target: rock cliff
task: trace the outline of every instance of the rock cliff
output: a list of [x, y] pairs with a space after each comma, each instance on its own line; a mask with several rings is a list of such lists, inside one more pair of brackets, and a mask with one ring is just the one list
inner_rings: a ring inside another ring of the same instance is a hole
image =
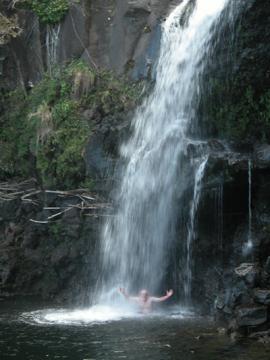
[[[206, 139], [208, 150], [210, 154], [198, 216], [198, 235], [194, 243], [193, 258], [194, 275], [193, 290], [193, 299], [203, 301], [208, 311], [216, 305], [217, 310], [230, 323], [233, 330], [240, 328], [242, 333], [249, 332], [252, 326], [265, 330], [269, 324], [269, 281], [270, 225], [270, 198], [269, 194], [270, 168], [270, 146], [269, 47], [268, 42], [270, 7], [264, 0], [253, 0], [235, 21], [233, 39], [226, 24], [220, 27], [222, 41], [213, 46], [211, 59], [202, 80], [204, 94], [198, 113], [202, 137]], [[119, 76], [125, 74], [131, 80], [154, 79], [154, 67], [159, 51], [160, 25], [172, 7], [181, 1], [135, 0], [69, 1], [69, 10], [61, 22], [55, 25], [42, 23], [35, 12], [28, 9], [6, 10], [8, 14], [16, 12], [22, 33], [11, 41], [0, 47], [1, 90], [3, 95], [19, 86], [30, 100], [46, 70], [53, 79], [55, 64], [65, 65], [75, 58], [85, 61], [94, 72], [104, 68], [112, 70]], [[78, 293], [86, 295], [96, 276], [96, 270], [92, 258], [97, 241], [100, 218], [86, 218], [76, 209], [62, 215], [56, 224], [42, 226], [29, 222], [29, 218], [44, 219], [44, 207], [62, 207], [62, 198], [45, 199], [43, 194], [37, 199], [37, 204], [27, 204], [20, 198], [8, 202], [0, 200], [1, 251], [0, 262], [0, 295], [7, 296], [18, 294], [31, 294], [76, 300]], [[127, 132], [137, 98], [122, 98], [127, 89], [118, 82], [115, 86], [115, 77], [110, 78], [111, 86], [99, 74], [87, 93], [89, 103], [80, 103], [75, 112], [91, 126], [91, 134], [85, 143], [83, 154], [83, 170], [94, 182], [94, 191], [107, 197], [109, 192], [108, 177], [112, 177], [118, 146]], [[55, 99], [50, 101], [51, 84], [46, 88], [46, 99], [51, 113], [67, 100], [78, 101], [74, 93], [74, 81], [80, 82], [80, 94], [85, 90], [84, 83], [71, 77], [65, 84], [73, 87], [66, 91], [61, 77], [53, 88]], [[254, 249], [251, 255], [244, 255], [243, 247], [247, 240], [249, 226], [251, 226]], [[1, 104], [1, 125], [6, 126], [3, 119], [12, 107], [3, 96]], [[185, 213], [179, 212], [178, 236], [185, 236]], [[252, 276], [256, 273], [256, 282], [249, 286], [243, 272]], [[199, 150], [191, 146], [188, 150], [189, 157], [194, 157]], [[38, 181], [37, 189], [44, 190], [44, 183]], [[181, 245], [174, 261], [181, 259]], [[253, 213], [250, 225], [250, 209]], [[249, 176], [249, 164], [251, 171], [251, 180]], [[14, 181], [12, 177], [3, 180]], [[115, 88], [118, 95], [114, 98]], [[27, 161], [33, 161], [26, 156]]]

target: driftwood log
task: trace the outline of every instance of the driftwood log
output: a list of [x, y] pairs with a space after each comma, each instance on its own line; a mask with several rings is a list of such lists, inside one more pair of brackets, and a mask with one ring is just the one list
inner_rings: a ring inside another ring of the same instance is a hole
[[74, 198], [78, 200], [76, 204], [68, 204], [65, 206], [44, 206], [43, 208], [49, 215], [43, 220], [28, 219], [30, 221], [39, 224], [45, 224], [59, 219], [65, 213], [75, 208], [80, 210], [82, 215], [98, 217], [103, 216], [112, 216], [106, 212], [113, 207], [111, 204], [106, 202], [98, 196], [87, 189], [78, 189], [66, 191], [43, 189], [39, 188], [36, 179], [30, 179], [22, 182], [14, 183], [4, 182], [0, 183], [0, 201], [11, 201], [19, 198], [22, 202], [31, 203], [34, 205], [38, 206], [42, 204], [42, 199], [48, 194], [52, 194], [61, 199], [72, 199], [74, 203]]

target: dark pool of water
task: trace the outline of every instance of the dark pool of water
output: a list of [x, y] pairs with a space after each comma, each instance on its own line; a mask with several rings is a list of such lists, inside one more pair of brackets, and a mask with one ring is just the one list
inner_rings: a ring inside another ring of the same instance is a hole
[[164, 317], [146, 317], [116, 321], [108, 323], [80, 325], [40, 324], [28, 323], [21, 320], [20, 316], [22, 312], [35, 310], [32, 305], [26, 305], [19, 302], [0, 302], [0, 359], [38, 360], [55, 359], [86, 360], [114, 360], [119, 359], [142, 360], [175, 360], [270, 360], [270, 347], [253, 341], [232, 342], [228, 337], [219, 335], [210, 320], [199, 318], [184, 319]]

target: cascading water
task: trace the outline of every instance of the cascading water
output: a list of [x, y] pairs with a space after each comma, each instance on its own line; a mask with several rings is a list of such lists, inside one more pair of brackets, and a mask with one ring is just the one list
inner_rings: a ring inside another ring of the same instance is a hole
[[244, 244], [243, 249], [243, 254], [245, 255], [249, 255], [252, 251], [253, 247], [252, 232], [252, 162], [250, 158], [248, 161], [248, 231], [247, 242]]
[[195, 238], [196, 220], [196, 215], [200, 199], [202, 182], [204, 174], [208, 159], [206, 156], [199, 165], [195, 175], [195, 182], [192, 203], [191, 201], [190, 216], [190, 222], [188, 228], [188, 232], [186, 246], [186, 267], [184, 277], [184, 290], [186, 301], [190, 301], [191, 295], [192, 266], [191, 260], [192, 258], [192, 243]]
[[[25, 313], [23, 318], [43, 324], [72, 324], [93, 323], [119, 319], [130, 316], [134, 317], [134, 312], [121, 306], [111, 307], [117, 286], [124, 286], [130, 291], [136, 291], [142, 287], [146, 287], [151, 291], [159, 290], [168, 268], [168, 258], [174, 258], [174, 272], [171, 277], [176, 280], [180, 290], [180, 281], [184, 280], [185, 300], [190, 301], [192, 273], [192, 245], [196, 231], [196, 216], [201, 194], [202, 182], [208, 159], [204, 146], [198, 149], [197, 145], [203, 142], [188, 138], [191, 132], [196, 135], [196, 114], [201, 96], [200, 80], [202, 74], [211, 54], [210, 50], [214, 33], [216, 42], [220, 35], [216, 31], [219, 24], [226, 22], [232, 23], [235, 7], [239, 5], [238, 11], [245, 1], [223, 0], [183, 0], [163, 24], [160, 56], [157, 65], [155, 86], [151, 94], [138, 110], [133, 120], [133, 134], [128, 142], [121, 149], [123, 168], [118, 174], [121, 180], [118, 188], [113, 191], [119, 195], [114, 202], [116, 206], [114, 215], [109, 216], [103, 227], [101, 246], [102, 266], [94, 301], [97, 305], [85, 310], [66, 311], [60, 310]], [[222, 247], [223, 225], [223, 184], [217, 192], [218, 222], [218, 241]], [[53, 64], [57, 54], [57, 45], [60, 28], [56, 28], [55, 36], [50, 40], [51, 34], [47, 34], [48, 67]], [[180, 205], [181, 225], [189, 211], [189, 218], [185, 223], [188, 227], [187, 234], [180, 239], [176, 238], [177, 214]], [[250, 235], [252, 222], [251, 203], [251, 162], [249, 168], [249, 213]], [[179, 267], [178, 256], [172, 256], [180, 242], [185, 258]], [[195, 157], [190, 161], [189, 145], [196, 146]], [[178, 310], [177, 317], [190, 315], [189, 310]], [[190, 193], [191, 206], [185, 212], [186, 198]]]
[[50, 73], [52, 69], [52, 68], [57, 62], [57, 52], [59, 40], [59, 36], [61, 27], [61, 25], [59, 24], [54, 26], [48, 25], [47, 24], [46, 35], [46, 47], [47, 67], [49, 71]]
[[251, 205], [252, 197], [252, 163], [250, 159], [249, 158], [248, 165], [248, 177], [249, 193], [248, 204], [249, 212], [248, 210], [249, 216], [248, 235], [248, 246], [251, 247], [252, 247], [253, 244], [252, 239], [252, 209]]
[[184, 0], [171, 14], [163, 25], [160, 56], [157, 66], [156, 82], [152, 93], [138, 110], [133, 122], [133, 134], [130, 139], [121, 149], [121, 155], [124, 163], [116, 203], [116, 214], [107, 221], [103, 228], [102, 241], [102, 269], [101, 290], [96, 301], [106, 298], [110, 290], [120, 285], [126, 287], [131, 291], [136, 291], [141, 287], [145, 287], [154, 292], [159, 289], [166, 272], [167, 264], [167, 255], [175, 240], [176, 203], [175, 196], [177, 191], [178, 201], [181, 201], [181, 193], [195, 180], [193, 203], [191, 207], [190, 229], [187, 241], [186, 295], [190, 294], [191, 270], [190, 264], [191, 244], [194, 234], [195, 217], [200, 195], [200, 187], [207, 160], [202, 157], [199, 169], [190, 165], [189, 175], [184, 175], [183, 165], [186, 160], [186, 149], [188, 141], [188, 131], [196, 115], [196, 110], [200, 95], [199, 82], [219, 17], [229, 0]]

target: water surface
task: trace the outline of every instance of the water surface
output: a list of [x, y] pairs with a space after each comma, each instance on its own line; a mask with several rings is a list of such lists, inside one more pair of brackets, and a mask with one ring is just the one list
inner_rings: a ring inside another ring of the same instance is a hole
[[251, 341], [233, 343], [228, 337], [219, 335], [210, 319], [192, 316], [184, 313], [160, 314], [144, 317], [140, 316], [134, 317], [126, 317], [122, 319], [95, 321], [91, 322], [83, 320], [63, 323], [59, 320], [51, 319], [42, 323], [41, 319], [46, 314], [56, 314], [63, 313], [61, 309], [51, 310], [44, 308], [41, 312], [32, 305], [14, 301], [12, 302], [0, 302], [0, 359], [39, 360], [47, 359], [94, 360], [114, 360], [119, 359], [142, 360], [171, 360], [175, 359], [196, 360], [269, 360], [270, 356], [270, 347]]

